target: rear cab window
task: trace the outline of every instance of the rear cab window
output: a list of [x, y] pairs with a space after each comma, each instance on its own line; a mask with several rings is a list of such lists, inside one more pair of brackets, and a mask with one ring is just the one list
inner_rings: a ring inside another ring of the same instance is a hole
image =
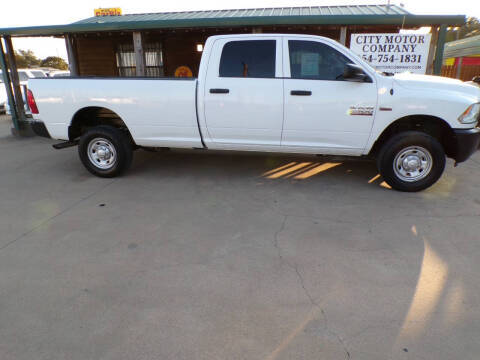
[[219, 77], [225, 77], [248, 78], [275, 78], [276, 68], [276, 40], [234, 40], [226, 43], [222, 50], [219, 68]]

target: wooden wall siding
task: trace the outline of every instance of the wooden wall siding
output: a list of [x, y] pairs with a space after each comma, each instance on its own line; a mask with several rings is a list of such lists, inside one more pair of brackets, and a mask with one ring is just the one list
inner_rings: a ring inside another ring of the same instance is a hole
[[118, 76], [115, 53], [115, 44], [112, 38], [82, 38], [80, 36], [77, 40], [77, 52], [78, 60], [79, 76], [86, 76], [90, 75], [99, 76]]
[[[473, 77], [478, 76], [480, 76], [480, 66], [478, 65], [463, 65], [460, 72], [460, 77], [459, 79], [463, 81], [471, 81]], [[452, 65], [448, 66], [447, 65], [443, 65], [442, 67], [442, 71], [441, 76], [449, 77], [452, 78], [456, 78], [457, 70], [457, 66]]]
[[180, 66], [188, 66], [192, 71], [194, 77], [197, 77], [202, 53], [195, 50], [198, 43], [203, 43], [201, 35], [190, 35], [188, 36], [166, 37], [163, 41], [164, 67], [165, 77], [173, 77], [176, 69]]

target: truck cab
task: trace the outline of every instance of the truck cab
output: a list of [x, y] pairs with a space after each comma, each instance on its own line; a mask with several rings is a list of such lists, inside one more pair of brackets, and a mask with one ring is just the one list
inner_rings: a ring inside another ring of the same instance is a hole
[[357, 64], [359, 59], [352, 53], [346, 52], [340, 44], [327, 38], [304, 35], [261, 35], [220, 36], [209, 39], [206, 44], [208, 63], [201, 61], [199, 85], [204, 107], [200, 120], [215, 148], [241, 149], [255, 146], [262, 150], [275, 151], [282, 150], [287, 152], [360, 155], [367, 143], [374, 119], [377, 100], [377, 80], [373, 69], [365, 66], [363, 79], [343, 79], [346, 64]]

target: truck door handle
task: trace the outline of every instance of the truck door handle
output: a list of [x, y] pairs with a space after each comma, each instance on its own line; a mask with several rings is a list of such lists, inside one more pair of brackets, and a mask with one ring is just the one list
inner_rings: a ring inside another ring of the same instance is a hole
[[311, 91], [299, 90], [292, 90], [291, 93], [292, 96], [311, 96], [312, 94], [312, 92]]
[[210, 88], [210, 93], [213, 94], [227, 94], [229, 93], [229, 89], [213, 88], [211, 90]]

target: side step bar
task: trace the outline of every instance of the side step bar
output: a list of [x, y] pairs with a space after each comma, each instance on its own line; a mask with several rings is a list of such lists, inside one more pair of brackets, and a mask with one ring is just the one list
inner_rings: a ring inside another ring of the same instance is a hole
[[63, 149], [70, 147], [72, 147], [78, 145], [79, 141], [77, 140], [73, 140], [75, 141], [67, 141], [55, 144], [52, 145], [53, 148], [58, 150]]

